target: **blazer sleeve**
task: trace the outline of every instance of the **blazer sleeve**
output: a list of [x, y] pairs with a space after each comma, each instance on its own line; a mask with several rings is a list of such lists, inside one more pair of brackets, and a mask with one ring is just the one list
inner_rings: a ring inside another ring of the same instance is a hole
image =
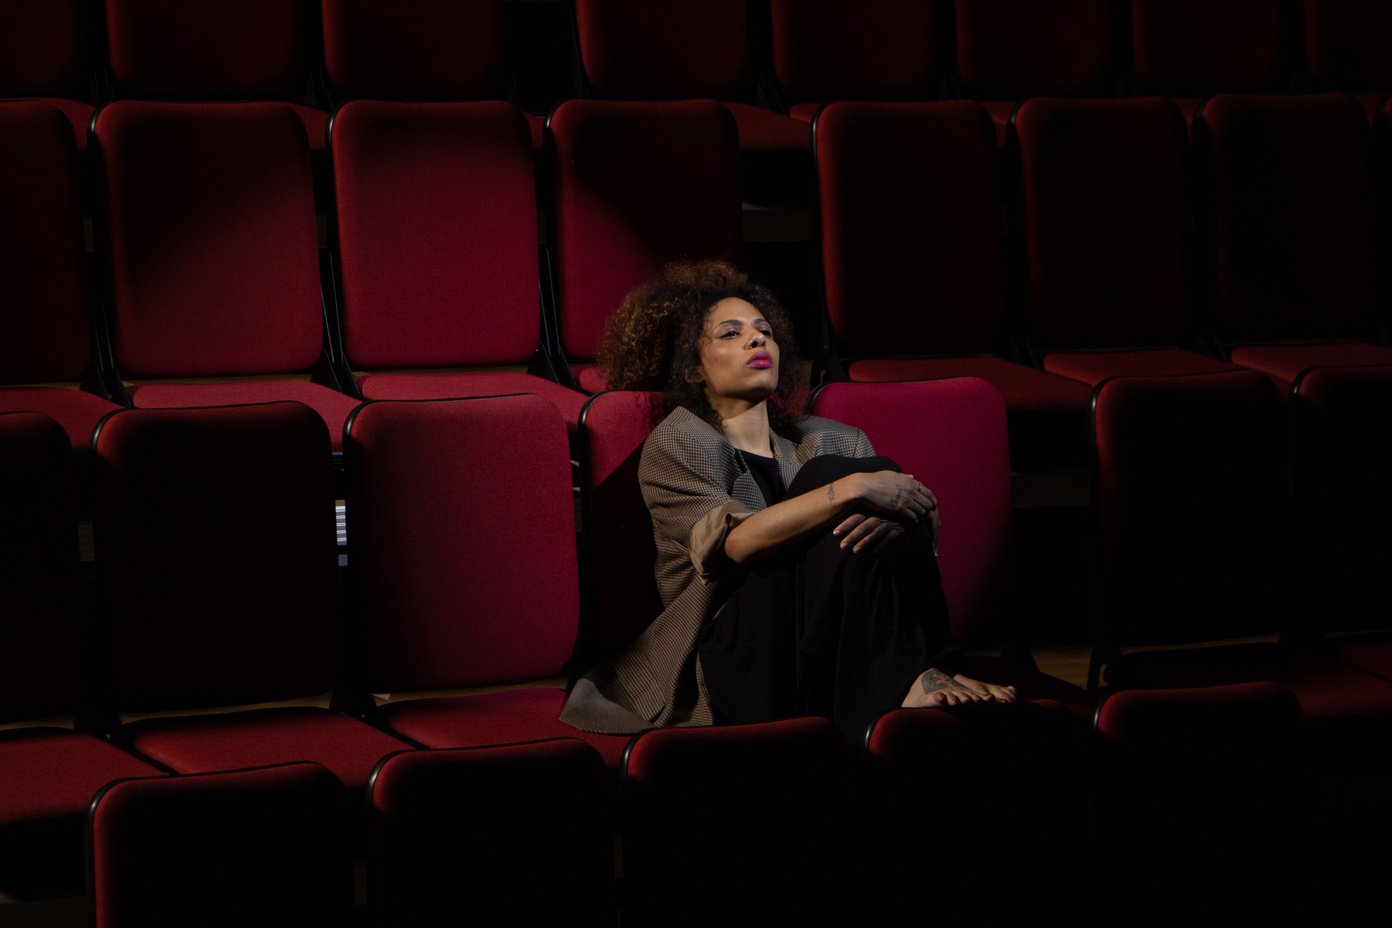
[[676, 430], [657, 429], [650, 437], [644, 448], [639, 468], [640, 486], [653, 523], [655, 539], [660, 550], [666, 545], [674, 545], [686, 551], [697, 574], [709, 581], [731, 566], [724, 553], [724, 542], [730, 530], [756, 510], [730, 495], [728, 481], [731, 462], [726, 460], [723, 446]]

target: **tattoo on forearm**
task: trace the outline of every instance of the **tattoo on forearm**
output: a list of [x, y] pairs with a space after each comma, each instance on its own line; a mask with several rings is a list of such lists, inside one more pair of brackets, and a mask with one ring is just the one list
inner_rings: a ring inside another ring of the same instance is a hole
[[922, 674], [920, 681], [922, 690], [926, 694], [958, 686], [956, 682], [948, 674], [936, 669], [929, 669]]
[[827, 485], [827, 497], [830, 502], [835, 502], [836, 496], [834, 488], [834, 483]]

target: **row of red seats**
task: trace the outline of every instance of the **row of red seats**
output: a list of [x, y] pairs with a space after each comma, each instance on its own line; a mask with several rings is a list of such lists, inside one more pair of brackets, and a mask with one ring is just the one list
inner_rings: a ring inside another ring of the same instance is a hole
[[[732, 0], [654, 4], [642, 0], [574, 0], [575, 40], [586, 94], [614, 99], [716, 98], [732, 102], [744, 150], [797, 150], [807, 147], [806, 122], [818, 103], [839, 99], [935, 99], [941, 92], [994, 102], [1043, 95], [1108, 96], [1120, 85], [1132, 93], [1169, 95], [1185, 100], [1186, 112], [1204, 95], [1226, 92], [1284, 92], [1297, 76], [1309, 89], [1365, 92], [1369, 103], [1392, 88], [1388, 57], [1392, 18], [1379, 0], [1306, 0], [1297, 7], [1278, 0], [1074, 0], [1045, 6], [1022, 0], [879, 0], [850, 4], [827, 0]], [[54, 96], [81, 128], [89, 115], [93, 73], [107, 89], [99, 98], [208, 99], [284, 99], [296, 103], [313, 139], [321, 139], [326, 109], [348, 98], [475, 99], [506, 96], [509, 81], [502, 0], [413, 0], [388, 4], [339, 0], [206, 4], [120, 0], [28, 0], [8, 4], [7, 42], [0, 49], [0, 96]], [[1001, 127], [1009, 106], [992, 106]]]
[[[1274, 683], [1196, 690], [1116, 693], [1097, 712], [1088, 764], [1072, 721], [1047, 702], [960, 712], [900, 710], [879, 719], [857, 758], [824, 720], [648, 732], [632, 740], [624, 760], [619, 881], [603, 764], [591, 747], [564, 739], [488, 748], [399, 752], [378, 763], [368, 788], [365, 898], [371, 925], [407, 927], [464, 919], [489, 923], [614, 925], [660, 926], [750, 925], [815, 919], [824, 924], [894, 925], [923, 914], [1004, 924], [1033, 918], [1099, 925], [1259, 919], [1266, 925], [1376, 911], [1346, 903], [1319, 880], [1325, 867], [1287, 851], [1291, 844], [1323, 850], [1311, 823], [1297, 705]], [[123, 780], [101, 790], [90, 813], [90, 903], [95, 928], [243, 924], [268, 910], [298, 924], [353, 925], [351, 866], [335, 777], [316, 764], [297, 763], [245, 770]], [[1090, 826], [1083, 783], [1093, 780]]]
[[[89, 796], [109, 779], [160, 770], [187, 773], [306, 760], [324, 764], [359, 798], [380, 757], [413, 745], [444, 749], [570, 736], [587, 740], [616, 772], [629, 739], [580, 733], [558, 722], [562, 690], [538, 684], [630, 640], [656, 613], [650, 528], [635, 477], [639, 449], [652, 423], [649, 396], [607, 392], [590, 401], [582, 421], [582, 556], [577, 560], [568, 437], [555, 407], [534, 396], [362, 405], [347, 425], [349, 575], [340, 610], [328, 434], [319, 417], [299, 403], [115, 412], [97, 428], [96, 609], [83, 618], [66, 439], [53, 421], [29, 413], [4, 414], [4, 581], [14, 603], [2, 628], [4, 653], [18, 656], [4, 682], [3, 720], [24, 725], [0, 738], [0, 755], [11, 778], [1, 817], [15, 861], [62, 861]], [[1361, 575], [1360, 566], [1386, 563], [1392, 498], [1382, 480], [1392, 456], [1384, 425], [1392, 411], [1392, 368], [1326, 368], [1301, 381], [1296, 494], [1289, 492], [1281, 398], [1264, 375], [1246, 372], [1106, 380], [1095, 393], [1096, 470], [1103, 599], [1095, 656], [1116, 686], [1212, 686], [1273, 680], [1291, 689], [1306, 720], [1312, 760], [1385, 772], [1392, 693], [1388, 638], [1325, 641], [1327, 633], [1387, 624], [1389, 592], [1381, 574]], [[1008, 454], [1003, 403], [985, 382], [963, 378], [914, 384], [831, 384], [814, 398], [813, 410], [863, 427], [877, 448], [935, 487], [949, 527], [939, 559], [956, 641], [977, 649], [1020, 641], [1028, 607], [1011, 592]], [[973, 655], [964, 670], [1089, 715], [1093, 696], [1011, 659]], [[1171, 645], [1276, 631], [1303, 632], [1287, 643], [1121, 653], [1130, 645]], [[332, 692], [336, 709], [299, 704], [222, 713], [228, 707], [311, 699]], [[79, 732], [37, 727], [37, 720], [77, 712]], [[465, 696], [426, 694], [529, 683]], [[1300, 612], [1301, 600], [1314, 602], [1318, 623]], [[56, 841], [56, 859], [33, 853]]]
[[[584, 395], [604, 386], [592, 360], [604, 321], [626, 293], [675, 257], [735, 257], [741, 242], [734, 124], [716, 103], [566, 102], [550, 119], [545, 248], [538, 252], [538, 199], [523, 116], [507, 103], [417, 104], [354, 101], [337, 112], [330, 140], [335, 190], [326, 249], [319, 247], [308, 148], [294, 116], [278, 104], [176, 104], [121, 101], [100, 110], [93, 129], [99, 312], [91, 309], [76, 160], [66, 122], [41, 103], [0, 105], [0, 157], [12, 220], [0, 227], [5, 338], [0, 342], [0, 409], [38, 409], [63, 423], [80, 454], [97, 419], [120, 404], [154, 407], [295, 399], [320, 411], [335, 444], [356, 401], [533, 392], [550, 399], [574, 433]], [[1164, 99], [1027, 101], [1012, 121], [1012, 171], [1000, 172], [987, 115], [974, 102], [831, 104], [816, 121], [821, 271], [830, 343], [819, 351], [834, 378], [898, 380], [970, 375], [988, 378], [1005, 396], [1017, 471], [1084, 466], [1089, 389], [1106, 376], [1259, 369], [1287, 387], [1311, 365], [1387, 363], [1386, 282], [1373, 206], [1379, 181], [1367, 128], [1352, 97], [1334, 94], [1293, 97], [1217, 96], [1202, 109], [1192, 150], [1177, 109]], [[83, 380], [89, 392], [38, 385]]]

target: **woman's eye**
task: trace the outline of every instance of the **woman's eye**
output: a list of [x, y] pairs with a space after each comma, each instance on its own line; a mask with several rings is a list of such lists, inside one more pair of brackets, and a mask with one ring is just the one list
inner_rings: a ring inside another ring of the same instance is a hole
[[727, 330], [721, 333], [719, 337], [724, 338], [730, 338], [737, 337], [739, 333], [735, 330], [731, 329], [732, 330]]

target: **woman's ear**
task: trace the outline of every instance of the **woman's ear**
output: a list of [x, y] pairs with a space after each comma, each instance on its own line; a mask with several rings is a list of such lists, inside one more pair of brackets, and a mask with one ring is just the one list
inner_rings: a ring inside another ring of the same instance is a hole
[[687, 383], [698, 384], [704, 382], [704, 374], [702, 368], [697, 364], [687, 368], [684, 374], [684, 378]]

